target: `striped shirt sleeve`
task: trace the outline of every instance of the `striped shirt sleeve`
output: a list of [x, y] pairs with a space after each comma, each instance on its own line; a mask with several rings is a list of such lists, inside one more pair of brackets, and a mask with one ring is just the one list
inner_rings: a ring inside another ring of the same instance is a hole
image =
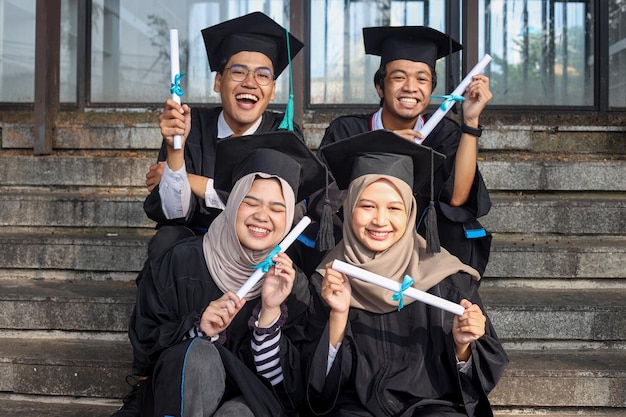
[[287, 307], [283, 304], [281, 307], [281, 315], [268, 327], [262, 328], [258, 327], [258, 317], [260, 310], [260, 305], [255, 308], [251, 317], [249, 323], [253, 331], [253, 336], [251, 340], [251, 346], [257, 371], [260, 375], [268, 380], [273, 387], [283, 381], [283, 374], [280, 362], [280, 351], [281, 327], [286, 320], [287, 314]]

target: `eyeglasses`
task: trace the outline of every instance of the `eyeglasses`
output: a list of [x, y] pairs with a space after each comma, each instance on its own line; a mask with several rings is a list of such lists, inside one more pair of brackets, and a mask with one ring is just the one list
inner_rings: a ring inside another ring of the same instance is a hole
[[230, 71], [231, 77], [235, 82], [243, 82], [247, 77], [249, 73], [253, 73], [254, 78], [258, 85], [263, 86], [267, 86], [275, 79], [270, 69], [262, 67], [254, 70], [250, 70], [247, 66], [243, 65], [231, 65], [233, 66], [223, 69]]

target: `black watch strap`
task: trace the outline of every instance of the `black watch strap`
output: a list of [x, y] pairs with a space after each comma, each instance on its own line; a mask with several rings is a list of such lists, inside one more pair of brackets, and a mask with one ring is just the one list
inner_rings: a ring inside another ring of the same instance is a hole
[[477, 128], [474, 128], [464, 124], [461, 125], [461, 130], [463, 133], [467, 133], [474, 136], [479, 137], [482, 135], [483, 130], [483, 126], [479, 124]]

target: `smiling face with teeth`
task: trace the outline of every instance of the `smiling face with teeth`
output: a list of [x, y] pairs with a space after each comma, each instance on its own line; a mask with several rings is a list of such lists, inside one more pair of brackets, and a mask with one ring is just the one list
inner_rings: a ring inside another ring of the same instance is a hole
[[[215, 76], [214, 91], [220, 93], [225, 120], [236, 135], [242, 134], [257, 122], [267, 108], [270, 102], [275, 99], [275, 92], [276, 84], [275, 80], [264, 86], [260, 86], [256, 81], [251, 71], [242, 82], [237, 82], [232, 79], [229, 71], [223, 71]], [[259, 68], [269, 68], [273, 73], [273, 66], [271, 61], [264, 53], [243, 51], [232, 55], [224, 67], [229, 68], [233, 65], [242, 65], [253, 71]]]
[[354, 234], [364, 246], [373, 251], [378, 252], [386, 250], [398, 241], [406, 231], [407, 223], [407, 210], [401, 195], [397, 188], [389, 181], [382, 179], [370, 184], [362, 191], [353, 210], [351, 226]]
[[277, 179], [268, 179], [256, 178], [238, 209], [236, 219], [236, 233], [242, 245], [248, 249], [257, 250], [264, 250], [276, 246], [285, 232], [286, 222], [286, 207], [281, 185]]
[[390, 61], [386, 65], [386, 74], [383, 85], [376, 85], [377, 91], [383, 102], [382, 122], [385, 128], [390, 130], [411, 129], [415, 126], [418, 116], [425, 111], [430, 101], [430, 95], [433, 89], [433, 80], [431, 68], [428, 64], [421, 62], [416, 62], [404, 59]]

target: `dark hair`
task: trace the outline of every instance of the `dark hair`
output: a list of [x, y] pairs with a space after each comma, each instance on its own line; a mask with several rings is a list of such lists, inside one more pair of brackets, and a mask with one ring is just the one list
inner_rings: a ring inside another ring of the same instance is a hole
[[217, 68], [217, 73], [222, 74], [225, 68], [227, 63], [230, 58], [230, 56], [227, 58], [225, 58], [221, 60]]
[[[384, 81], [387, 74], [386, 64], [382, 64], [376, 72], [374, 76], [374, 84], [379, 87], [384, 93]], [[429, 65], [431, 71], [432, 79], [432, 91], [434, 91], [436, 87], [437, 83], [437, 75], [435, 69]], [[385, 98], [381, 96], [379, 106], [382, 107]]]

